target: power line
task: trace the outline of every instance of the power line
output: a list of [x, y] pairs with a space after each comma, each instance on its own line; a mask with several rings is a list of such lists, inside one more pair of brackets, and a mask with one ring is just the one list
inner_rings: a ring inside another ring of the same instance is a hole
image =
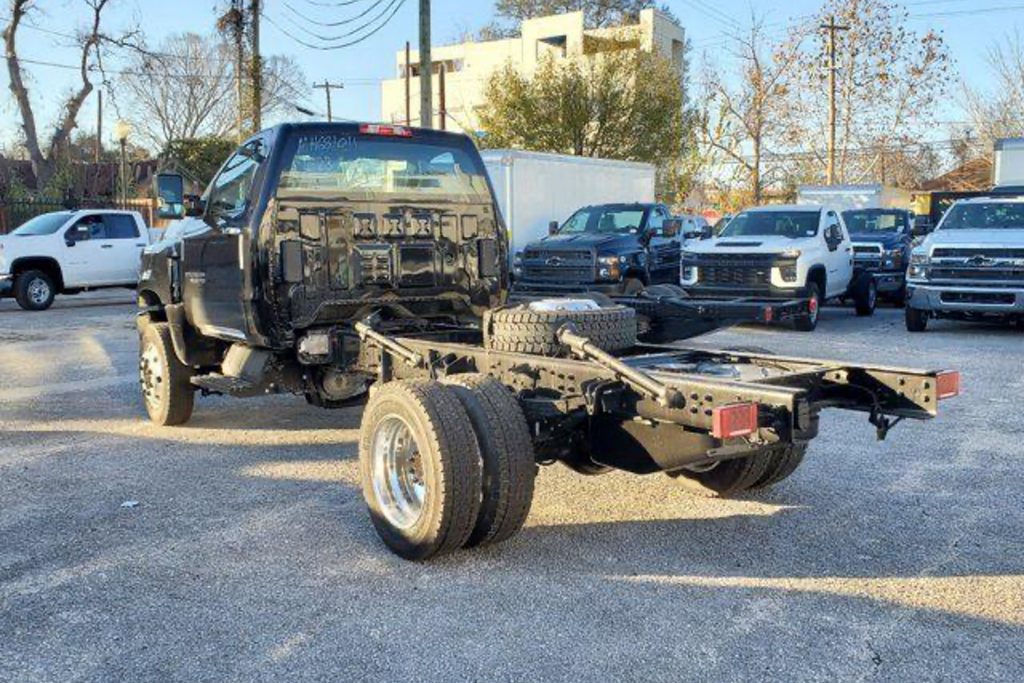
[[[301, 25], [289, 16], [285, 15], [285, 19], [299, 30], [312, 38], [329, 43], [350, 38], [356, 35], [379, 20], [390, 10], [395, 7], [399, 0], [389, 0], [389, 3], [376, 15], [362, 24], [343, 33], [335, 35], [322, 35]], [[381, 0], [378, 0], [374, 6], [381, 4]]]
[[384, 0], [372, 0], [371, 4], [358, 14], [340, 21], [332, 22], [324, 22], [313, 19], [303, 14], [287, 1], [283, 2], [284, 7], [305, 21], [313, 25], [331, 28], [346, 25], [358, 20], [364, 17], [384, 2]]
[[347, 42], [334, 45], [317, 45], [296, 36], [287, 29], [283, 27], [269, 15], [264, 15], [264, 18], [273, 26], [284, 35], [296, 43], [310, 49], [322, 51], [330, 51], [342, 49], [353, 46], [368, 39], [380, 31], [383, 27], [387, 25], [395, 15], [405, 5], [406, 0], [399, 0], [397, 4], [388, 16], [377, 26], [368, 32], [358, 38]]

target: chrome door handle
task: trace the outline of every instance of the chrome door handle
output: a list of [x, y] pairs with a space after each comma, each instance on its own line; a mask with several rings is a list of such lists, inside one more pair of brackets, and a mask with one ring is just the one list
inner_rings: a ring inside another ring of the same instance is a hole
[[107, 244], [101, 245], [101, 248], [104, 249], [109, 249], [113, 248], [113, 245]]

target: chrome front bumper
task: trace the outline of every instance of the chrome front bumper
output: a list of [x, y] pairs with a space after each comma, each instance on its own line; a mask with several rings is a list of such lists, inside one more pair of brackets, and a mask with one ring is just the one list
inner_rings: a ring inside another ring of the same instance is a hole
[[936, 312], [968, 312], [1015, 315], [1024, 313], [1024, 286], [1017, 288], [953, 285], [919, 284], [908, 280], [908, 289], [907, 306], [915, 309]]

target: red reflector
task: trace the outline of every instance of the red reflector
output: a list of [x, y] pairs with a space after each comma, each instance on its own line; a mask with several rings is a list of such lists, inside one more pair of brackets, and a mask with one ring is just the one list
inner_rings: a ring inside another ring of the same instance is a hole
[[768, 323], [772, 322], [774, 316], [774, 312], [772, 306], [766, 306], [764, 314], [764, 322]]
[[954, 397], [959, 395], [960, 391], [960, 373], [956, 371], [948, 371], [939, 373], [936, 378], [937, 398], [940, 400]]
[[756, 431], [758, 427], [758, 405], [754, 403], [740, 403], [720, 407], [713, 409], [712, 418], [712, 436], [717, 439], [725, 439], [748, 435]]
[[412, 130], [403, 126], [399, 126], [376, 124], [362, 124], [360, 127], [360, 133], [364, 134], [375, 135], [389, 136], [408, 137], [412, 137]]

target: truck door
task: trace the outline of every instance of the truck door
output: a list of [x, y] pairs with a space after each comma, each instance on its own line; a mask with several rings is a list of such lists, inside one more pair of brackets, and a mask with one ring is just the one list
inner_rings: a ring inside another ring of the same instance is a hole
[[245, 144], [225, 162], [212, 182], [207, 193], [204, 220], [212, 227], [210, 231], [191, 236], [183, 240], [182, 268], [182, 290], [192, 322], [205, 335], [226, 339], [244, 339], [247, 335], [248, 273], [251, 266], [248, 262], [248, 249], [254, 236], [249, 234], [248, 226], [256, 201], [256, 177], [266, 157], [266, 146], [261, 138]]
[[106, 237], [105, 227], [102, 215], [90, 214], [81, 217], [64, 230], [63, 257], [61, 261], [64, 283], [69, 287], [94, 286], [109, 283], [112, 276], [110, 264], [110, 251], [112, 247]]
[[649, 266], [651, 283], [678, 283], [681, 252], [679, 235], [669, 238], [665, 237], [663, 231], [664, 221], [669, 218], [667, 211], [661, 207], [655, 207], [649, 214], [647, 228], [651, 235], [651, 241], [648, 251], [650, 262]]
[[125, 213], [110, 213], [102, 215], [107, 238], [112, 246], [108, 249], [111, 268], [111, 283], [137, 283], [142, 251], [148, 241], [142, 235], [138, 225], [133, 215]]
[[852, 278], [853, 262], [852, 242], [839, 216], [834, 211], [828, 210], [823, 213], [823, 228], [821, 232], [826, 247], [827, 289], [826, 296], [831, 298], [845, 293]]

